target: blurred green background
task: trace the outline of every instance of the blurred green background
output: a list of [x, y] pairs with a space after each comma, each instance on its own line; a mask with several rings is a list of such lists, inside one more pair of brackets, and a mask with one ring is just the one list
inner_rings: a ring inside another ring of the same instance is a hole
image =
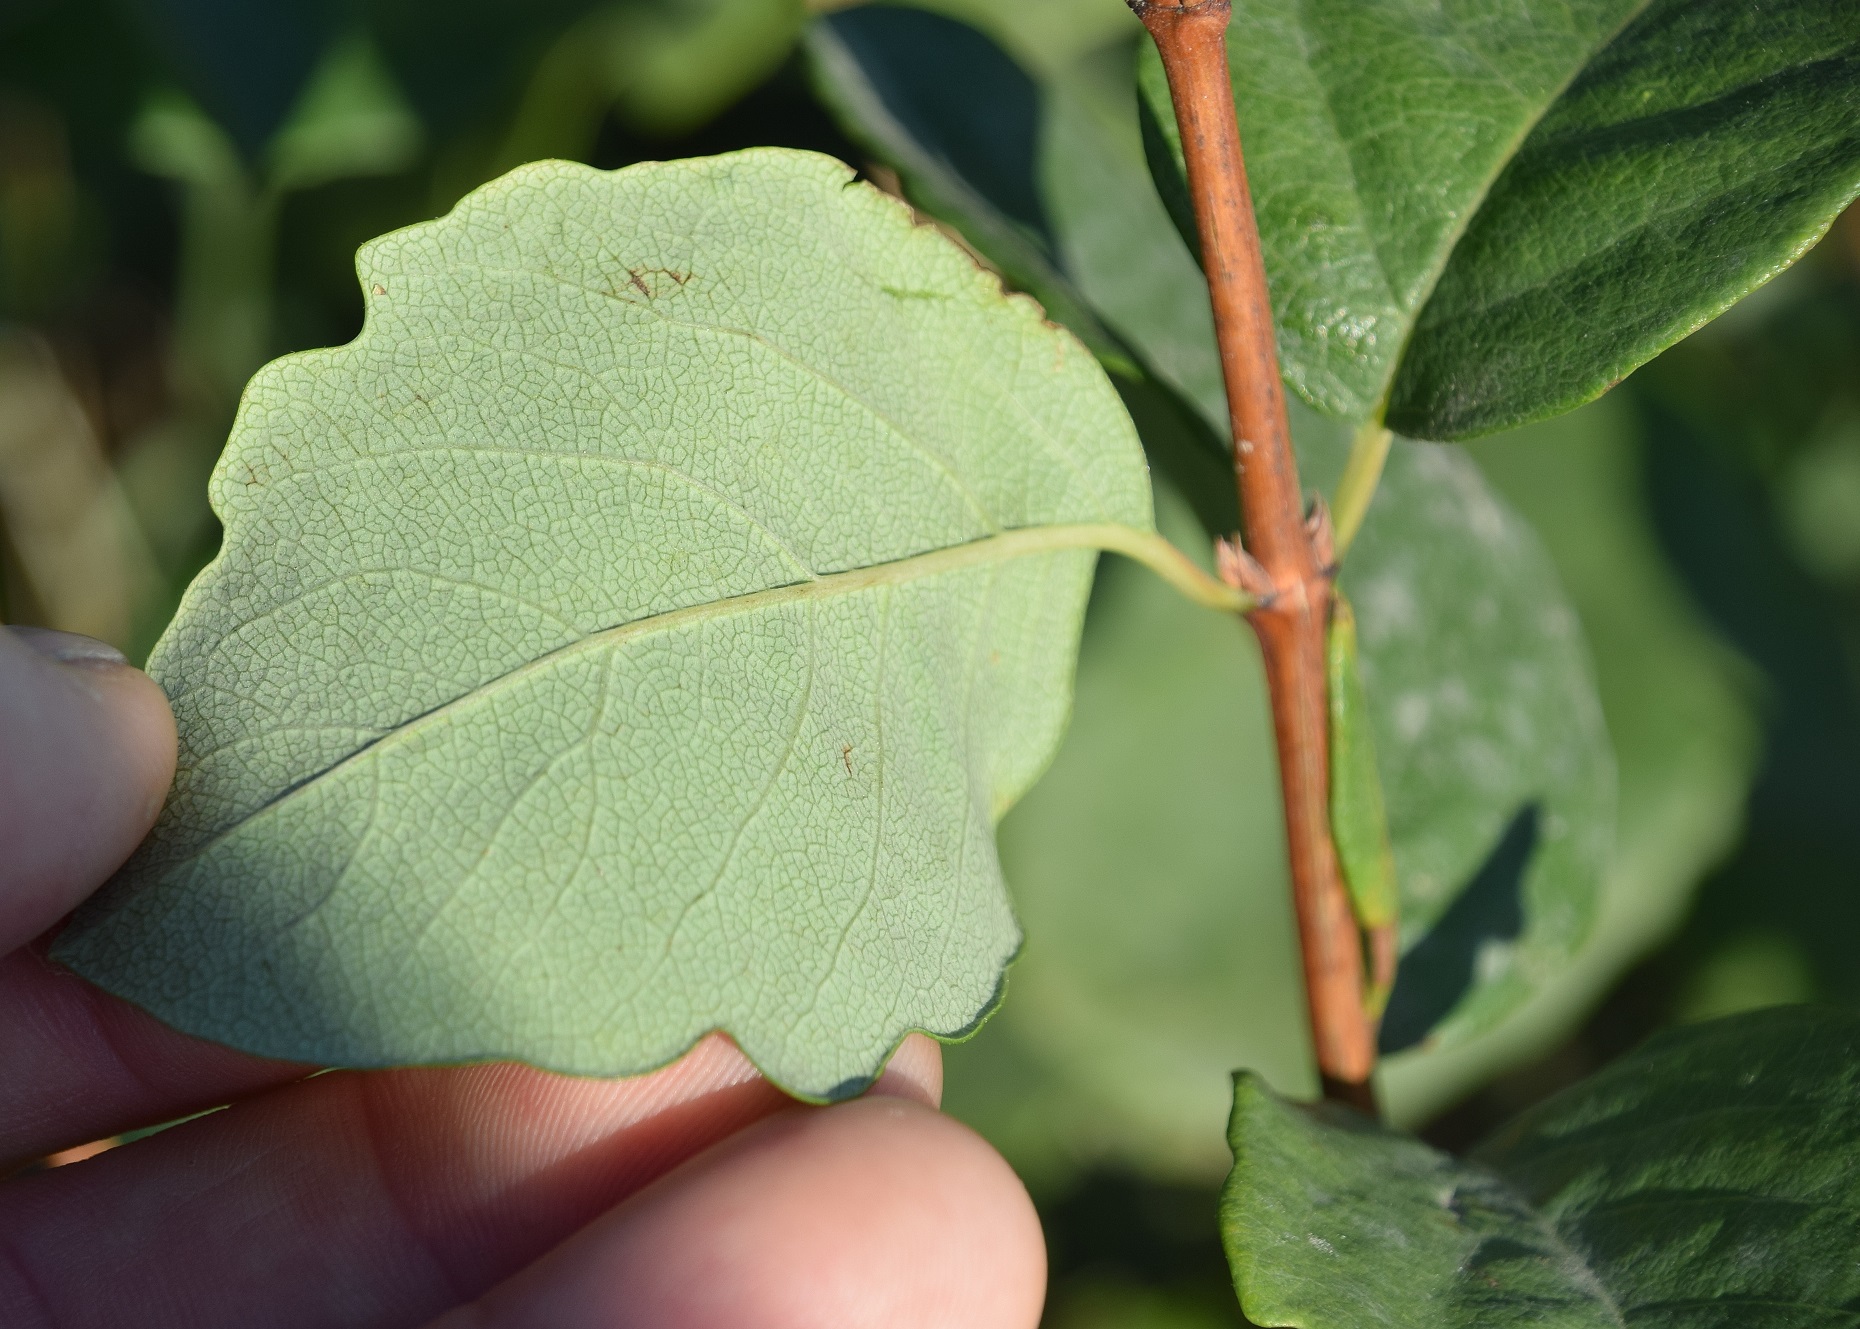
[[[817, 101], [798, 42], [811, 16], [800, 0], [368, 0], [9, 0], [0, 13], [0, 619], [90, 632], [142, 657], [218, 540], [204, 488], [246, 376], [273, 355], [352, 338], [362, 315], [351, 259], [360, 241], [443, 212], [466, 191], [523, 160], [562, 155], [604, 167], [774, 143], [834, 153], [888, 184]], [[1860, 214], [1849, 213], [1800, 265], [1587, 409], [1468, 449], [1490, 485], [1535, 527], [1584, 625], [1622, 775], [1618, 846], [1596, 932], [1573, 967], [1500, 1028], [1451, 1053], [1403, 1052], [1383, 1084], [1393, 1115], [1456, 1147], [1664, 1025], [1782, 1001], [1860, 1002], [1860, 673]], [[1048, 1322], [1071, 1327], [1237, 1324], [1213, 1223], [1229, 1069], [1250, 1064], [1291, 1092], [1311, 1088], [1258, 663], [1245, 630], [1185, 605], [1128, 565], [1106, 558], [1086, 629], [1073, 730], [1052, 772], [1002, 827], [1003, 862], [1029, 938], [1002, 1013], [949, 1057], [949, 1107], [996, 1141], [1030, 1183], [1047, 1222], [1055, 1275]], [[980, 26], [1035, 75], [1126, 69], [1138, 33], [1120, 0], [940, 0], [922, 5]], [[1190, 551], [1206, 543], [1185, 503], [1161, 491], [1164, 528]]]

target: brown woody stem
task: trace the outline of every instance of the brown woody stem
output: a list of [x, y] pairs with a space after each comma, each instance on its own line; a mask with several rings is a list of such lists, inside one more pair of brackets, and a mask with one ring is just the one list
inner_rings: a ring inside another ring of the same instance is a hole
[[1231, 0], [1128, 0], [1160, 51], [1180, 129], [1231, 417], [1244, 546], [1270, 583], [1270, 595], [1247, 616], [1262, 650], [1274, 718], [1292, 883], [1315, 1052], [1325, 1095], [1373, 1112], [1374, 1029], [1365, 1005], [1363, 945], [1345, 889], [1329, 826], [1329, 749], [1324, 646], [1334, 570], [1326, 565], [1307, 526], [1277, 360], [1273, 317], [1236, 120], [1225, 42]]

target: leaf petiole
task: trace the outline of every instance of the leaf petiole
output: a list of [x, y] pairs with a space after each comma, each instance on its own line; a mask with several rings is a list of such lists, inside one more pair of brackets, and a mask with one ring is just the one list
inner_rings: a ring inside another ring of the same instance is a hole
[[1141, 564], [1190, 601], [1207, 608], [1228, 613], [1245, 614], [1255, 607], [1256, 599], [1208, 573], [1160, 534], [1122, 526], [1108, 525], [1100, 528], [1088, 528], [1102, 532], [1101, 548], [1120, 554]]
[[1340, 563], [1359, 530], [1380, 481], [1392, 440], [1392, 433], [1383, 423], [1379, 415], [1363, 423], [1356, 432], [1344, 470], [1338, 483], [1332, 508], [1335, 556]]

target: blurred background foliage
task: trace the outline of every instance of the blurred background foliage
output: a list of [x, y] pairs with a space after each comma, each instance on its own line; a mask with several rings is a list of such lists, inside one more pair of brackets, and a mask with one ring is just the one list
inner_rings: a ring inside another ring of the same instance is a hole
[[[363, 239], [442, 213], [467, 190], [524, 160], [562, 155], [605, 167], [775, 143], [835, 153], [895, 190], [896, 177], [847, 137], [817, 96], [801, 43], [814, 16], [800, 0], [271, 0], [8, 0], [0, 10], [0, 619], [90, 632], [142, 657], [218, 540], [204, 485], [249, 372], [276, 354], [352, 338], [362, 315], [350, 260]], [[1534, 530], [1585, 633], [1619, 770], [1618, 831], [1595, 926], [1577, 958], [1499, 1026], [1443, 1052], [1419, 1042], [1389, 1060], [1383, 1088], [1395, 1117], [1455, 1147], [1665, 1025], [1775, 1003], [1860, 997], [1860, 515], [1860, 214], [1849, 213], [1805, 261], [1587, 409], [1458, 451]], [[949, 1105], [1007, 1152], [1041, 1202], [1053, 1251], [1052, 1325], [1190, 1326], [1237, 1323], [1213, 1224], [1229, 1069], [1247, 1064], [1293, 1093], [1311, 1089], [1263, 693], [1250, 638], [1107, 557], [1086, 628], [1073, 729], [1050, 775], [1002, 826], [1002, 858], [1029, 937], [1003, 1012], [949, 1056]], [[925, 0], [920, 6], [983, 29], [1041, 88], [1058, 125], [1080, 111], [1117, 118], [1138, 32], [1120, 0]], [[1162, 248], [1180, 243], [1166, 226], [1085, 294], [1137, 323], [1180, 275]], [[1028, 207], [1066, 217], [1116, 205], [1161, 218], [1160, 204], [1081, 158]], [[1188, 501], [1159, 485], [1164, 529], [1198, 555], [1207, 537]], [[1314, 483], [1335, 477], [1336, 440], [1300, 418]], [[1206, 395], [1209, 368], [1186, 346], [1172, 378]], [[1154, 448], [1168, 427], [1139, 415]]]

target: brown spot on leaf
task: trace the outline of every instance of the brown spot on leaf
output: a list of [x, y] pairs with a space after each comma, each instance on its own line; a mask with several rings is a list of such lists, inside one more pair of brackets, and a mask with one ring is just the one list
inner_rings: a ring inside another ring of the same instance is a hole
[[628, 268], [628, 285], [648, 300], [659, 298], [685, 286], [694, 277], [690, 271], [655, 267]]

